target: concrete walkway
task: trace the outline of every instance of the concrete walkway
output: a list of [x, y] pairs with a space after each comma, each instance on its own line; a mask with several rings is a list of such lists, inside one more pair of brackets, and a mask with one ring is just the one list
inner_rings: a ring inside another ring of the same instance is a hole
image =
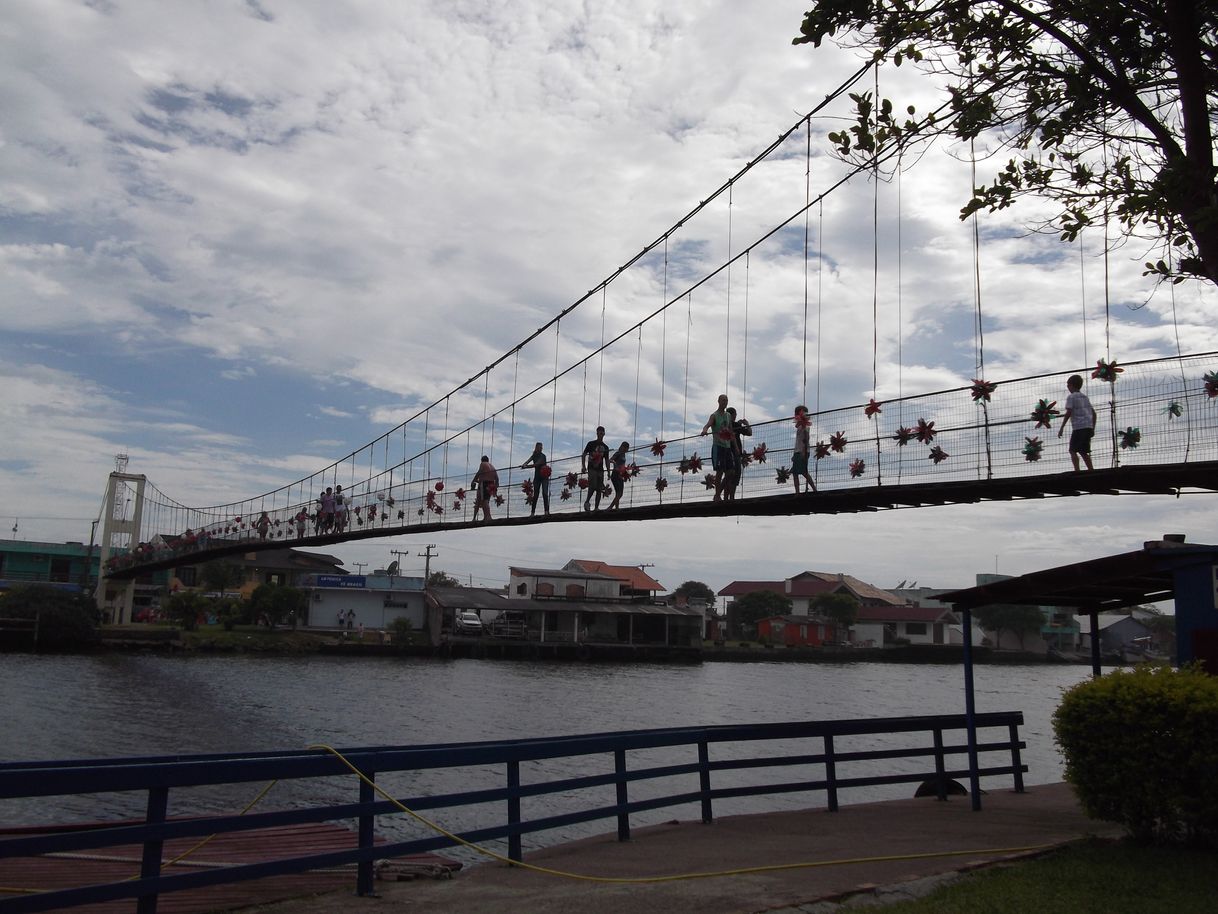
[[[497, 912], [608, 914], [627, 911], [697, 912], [701, 914], [749, 914], [766, 911], [811, 911], [816, 903], [884, 887], [926, 888], [927, 879], [1038, 852], [1041, 846], [1062, 844], [1090, 835], [1117, 837], [1121, 829], [1086, 818], [1067, 784], [1030, 786], [1023, 795], [1005, 790], [984, 795], [982, 812], [973, 812], [966, 797], [912, 799], [842, 806], [835, 814], [822, 809], [728, 817], [706, 826], [698, 822], [675, 822], [633, 831], [632, 840], [621, 844], [611, 834], [528, 853], [526, 863], [579, 874], [604, 877], [644, 877], [803, 863], [829, 864], [690, 880], [637, 884], [617, 884], [571, 879], [490, 863], [466, 869], [451, 880], [377, 883], [378, 898], [358, 898], [342, 893], [263, 906], [264, 914], [318, 914], [337, 911], [383, 914], [402, 911], [426, 911], [430, 914]], [[958, 855], [916, 857], [959, 851]], [[981, 852], [987, 849], [1003, 849], [994, 855]]]

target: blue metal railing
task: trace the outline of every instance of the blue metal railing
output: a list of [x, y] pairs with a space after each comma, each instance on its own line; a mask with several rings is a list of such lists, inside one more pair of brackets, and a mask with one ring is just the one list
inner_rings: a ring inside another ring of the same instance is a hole
[[[944, 799], [949, 780], [973, 775], [969, 767], [949, 766], [948, 758], [968, 755], [966, 742], [945, 742], [944, 733], [967, 729], [965, 714], [889, 718], [671, 728], [520, 740], [341, 750], [341, 756], [373, 782], [380, 774], [502, 765], [504, 786], [399, 799], [414, 811], [451, 810], [488, 803], [503, 804], [504, 820], [459, 831], [462, 841], [477, 843], [507, 839], [509, 859], [522, 860], [522, 836], [585, 822], [615, 819], [619, 840], [630, 838], [631, 816], [649, 810], [698, 803], [703, 823], [713, 821], [713, 801], [739, 797], [825, 792], [828, 810], [836, 811], [842, 789], [931, 781]], [[460, 843], [443, 834], [374, 845], [375, 817], [401, 812], [395, 803], [380, 798], [369, 784], [360, 779], [358, 802], [238, 815], [172, 820], [166, 816], [170, 791], [189, 787], [352, 776], [351, 770], [336, 753], [308, 751], [62, 761], [0, 764], [0, 799], [133, 791], [147, 792], [145, 823], [26, 834], [0, 840], [0, 860], [136, 844], [143, 845], [139, 878], [0, 898], [0, 912], [16, 914], [136, 897], [140, 914], [154, 914], [158, 894], [356, 863], [357, 893], [373, 892], [373, 861], [448, 848]], [[358, 822], [358, 848], [164, 875], [161, 852], [167, 840], [345, 819]], [[1022, 711], [976, 714], [976, 729], [1004, 731], [977, 746], [977, 753], [1002, 754], [998, 764], [977, 768], [976, 777], [1012, 776], [1015, 790], [1023, 790], [1022, 744], [1018, 734]], [[528, 783], [521, 780], [522, 763], [575, 758], [583, 771], [597, 755], [613, 762], [602, 772]], [[555, 794], [576, 795], [590, 800], [582, 809], [525, 819], [521, 801]], [[841, 750], [836, 740], [850, 737], [916, 735], [930, 737], [920, 744]], [[786, 781], [712, 786], [712, 775], [749, 771], [762, 773], [777, 767], [791, 772]], [[658, 783], [662, 779], [678, 779], [681, 790], [631, 800], [631, 786]], [[693, 749], [689, 760], [657, 764], [636, 757], [635, 752]], [[798, 750], [779, 756], [752, 747], [777, 740]], [[594, 788], [613, 788], [613, 803], [592, 806]], [[890, 766], [877, 774], [863, 762]], [[893, 760], [906, 760], [905, 770], [892, 770]], [[731, 756], [747, 748], [751, 755]]]

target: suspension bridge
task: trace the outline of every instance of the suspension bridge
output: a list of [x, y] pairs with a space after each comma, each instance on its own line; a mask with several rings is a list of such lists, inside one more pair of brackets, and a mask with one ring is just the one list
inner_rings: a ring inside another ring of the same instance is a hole
[[[899, 267], [894, 309], [881, 310], [878, 206], [873, 206], [870, 312], [846, 315], [856, 349], [865, 335], [870, 346], [870, 377], [862, 363], [821, 390], [824, 349], [846, 344], [829, 338], [821, 320], [832, 305], [823, 291], [830, 239], [824, 228], [824, 201], [860, 174], [878, 189], [883, 167], [899, 183], [899, 150], [819, 180], [826, 189], [813, 193], [813, 140], [824, 105], [846, 92], [865, 72], [863, 68], [676, 223], [588, 292], [463, 383], [417, 408], [402, 424], [311, 474], [256, 495], [204, 507], [188, 507], [144, 476], [121, 469], [111, 475], [100, 520], [103, 575], [119, 582], [161, 568], [253, 551], [484, 526], [627, 521], [707, 516], [831, 514], [986, 501], [1124, 493], [1183, 494], [1218, 490], [1218, 351], [1121, 361], [1105, 331], [1102, 358], [1087, 351], [1084, 304], [1084, 362], [1031, 377], [987, 377], [980, 282], [974, 291], [971, 383], [931, 392], [907, 394], [902, 374]], [[1061, 427], [1068, 375], [1081, 374], [1098, 416], [1092, 471], [1073, 473]], [[602, 472], [588, 471], [586, 447], [598, 425], [618, 459]], [[738, 437], [723, 430], [701, 433], [722, 391], [736, 410]], [[475, 512], [475, 478], [484, 455], [498, 473], [485, 512]], [[809, 441], [809, 485], [797, 494], [791, 456], [804, 429]], [[896, 372], [881, 377], [881, 321], [895, 322]], [[799, 380], [775, 394], [776, 363], [793, 367]], [[734, 453], [732, 473], [715, 473], [715, 451]], [[822, 406], [830, 389], [850, 405]], [[764, 171], [764, 191], [749, 195], [748, 187]], [[545, 470], [529, 463], [537, 448], [545, 455]], [[759, 342], [757, 326], [770, 327], [770, 341]], [[804, 418], [794, 413], [796, 402], [812, 406]], [[973, 229], [975, 264], [981, 240]]]

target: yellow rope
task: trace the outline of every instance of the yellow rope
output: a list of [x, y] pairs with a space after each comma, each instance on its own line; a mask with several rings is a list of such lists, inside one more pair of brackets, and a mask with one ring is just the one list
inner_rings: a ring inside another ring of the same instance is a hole
[[1055, 843], [1013, 847], [976, 849], [865, 857], [747, 867], [728, 870], [697, 872], [647, 877], [604, 877], [573, 873], [517, 861], [477, 844], [468, 841], [402, 804], [369, 778], [339, 751], [326, 744], [313, 744], [306, 748], [327, 751], [335, 756], [362, 781], [400, 810], [432, 830], [461, 845], [495, 860], [520, 868], [544, 874], [581, 881], [620, 884], [651, 884], [738, 875], [864, 863], [925, 859], [969, 855], [992, 855], [1037, 851], [1055, 847]]

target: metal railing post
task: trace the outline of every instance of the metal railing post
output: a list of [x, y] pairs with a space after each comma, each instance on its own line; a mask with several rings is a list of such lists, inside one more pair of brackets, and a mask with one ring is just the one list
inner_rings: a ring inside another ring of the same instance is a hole
[[630, 839], [630, 830], [629, 815], [626, 808], [628, 801], [627, 783], [625, 778], [626, 772], [625, 749], [616, 749], [614, 753], [616, 782], [616, 795], [618, 830], [618, 841], [626, 841]]
[[[145, 838], [142, 855], [140, 875], [141, 880], [154, 879], [160, 877], [163, 848], [163, 837]], [[163, 826], [166, 819], [168, 796], [168, 787], [153, 787], [149, 789], [145, 824], [150, 825]], [[136, 910], [138, 914], [155, 914], [158, 901], [157, 893], [138, 896]]]
[[828, 811], [837, 812], [838, 806], [836, 764], [833, 738], [832, 734], [825, 734], [824, 739], [826, 786], [828, 806]]
[[709, 754], [707, 741], [703, 740], [698, 743], [699, 776], [701, 799], [702, 822], [707, 825], [713, 822], [712, 804], [710, 790]]
[[[374, 861], [371, 857], [359, 861], [357, 865], [357, 878], [356, 895], [361, 896], [369, 896], [374, 894]], [[374, 845], [374, 829], [375, 815], [361, 811], [358, 821], [358, 845], [361, 850], [371, 849]], [[375, 781], [375, 772], [365, 770], [364, 774], [368, 780], [359, 779], [359, 801], [362, 808], [369, 806], [375, 801], [376, 793], [373, 786], [367, 781]]]
[[1018, 732], [1018, 724], [1012, 721], [1009, 725], [1009, 732], [1010, 736], [1014, 783], [1016, 792], [1024, 793], [1024, 786], [1022, 774], [1022, 766], [1019, 737]]
[[947, 801], [947, 785], [946, 781], [943, 736], [942, 728], [936, 727], [933, 732], [935, 756], [936, 783], [937, 797], [940, 801]]
[[[520, 783], [520, 765], [518, 761], [512, 760], [507, 763], [507, 785], [510, 791], [507, 802], [508, 822], [509, 826], [518, 826], [521, 820]], [[522, 861], [522, 840], [519, 832], [513, 832], [509, 837], [509, 848], [508, 855], [511, 860], [518, 862]]]

